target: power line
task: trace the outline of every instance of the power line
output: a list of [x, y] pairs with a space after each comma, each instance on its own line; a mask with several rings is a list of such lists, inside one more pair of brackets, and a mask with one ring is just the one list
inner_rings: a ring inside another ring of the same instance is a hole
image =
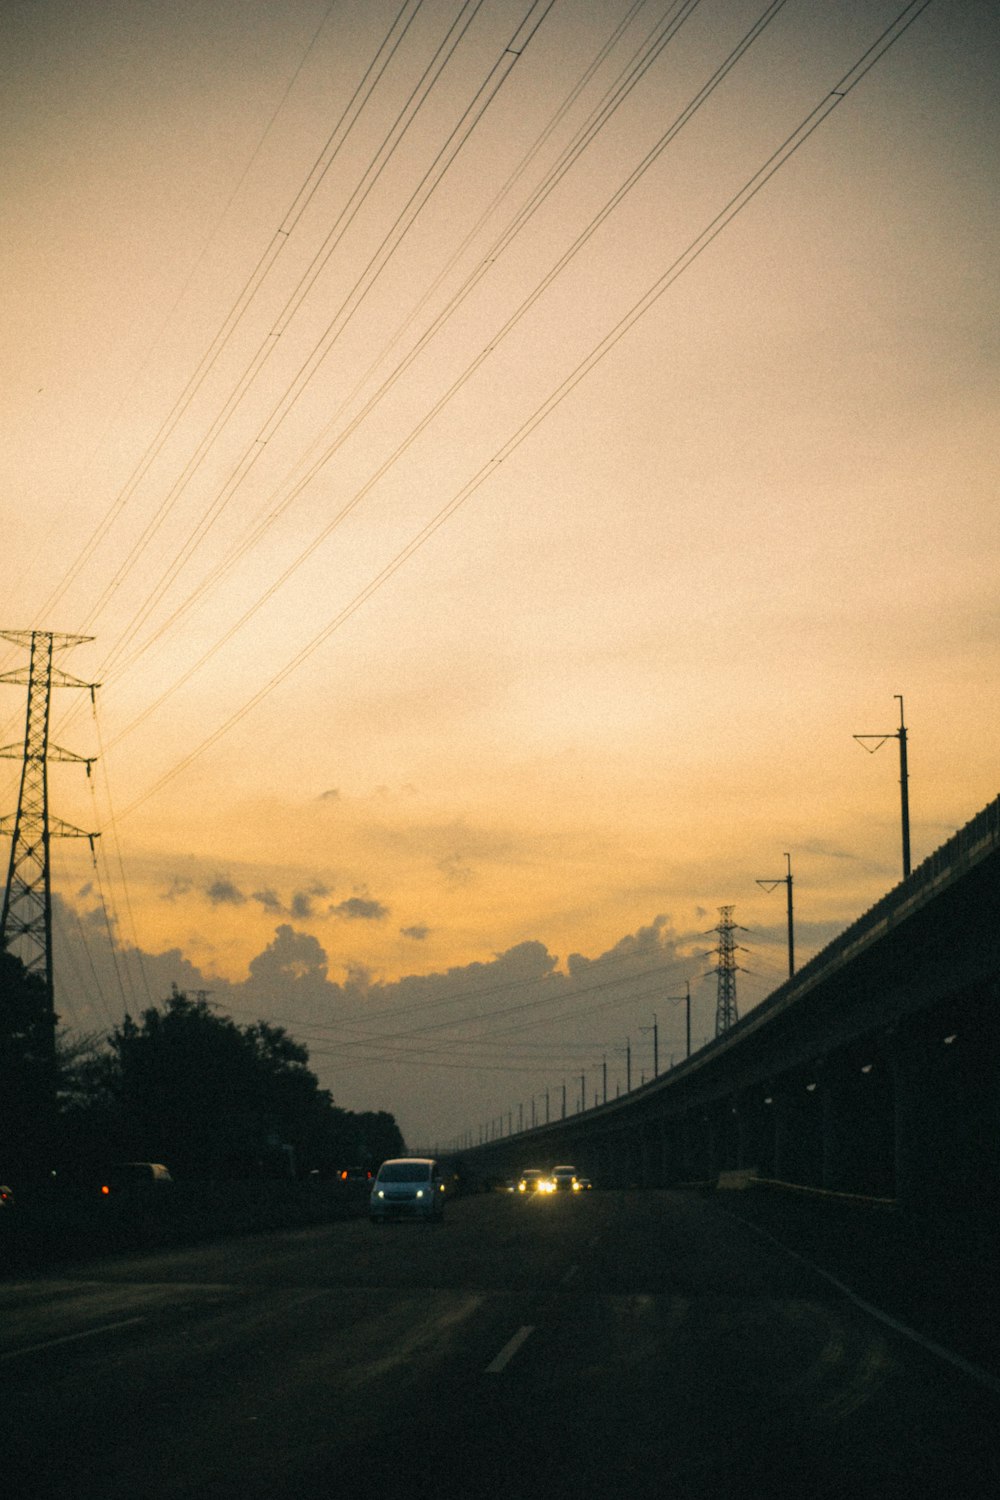
[[[227, 644], [285, 584], [324, 541], [329, 538], [461, 390], [547, 290], [728, 75], [787, 2], [774, 0], [677, 116], [652, 149], [529, 294], [403, 440], [354, 495], [242, 615], [190, 668], [120, 732], [114, 744], [147, 718]], [[355, 430], [457, 308], [478, 279], [478, 275], [468, 281], [389, 379], [379, 388], [366, 405], [296, 485], [277, 511], [271, 511], [246, 545], [252, 545]], [[656, 35], [656, 45], [642, 60], [642, 67], [629, 75], [629, 90], [686, 19], [700, 0], [688, 0], [672, 18], [670, 26]], [[514, 234], [502, 236], [491, 255], [510, 244]], [[514, 233], [527, 221], [521, 214], [516, 222]], [[173, 621], [189, 606], [190, 600], [171, 617]], [[600, 115], [601, 125], [610, 117], [611, 108]], [[217, 568], [213, 583], [226, 570]], [[489, 255], [482, 265], [493, 263]], [[612, 108], [621, 101], [615, 97]]]
[[[327, 158], [334, 131], [293, 204], [188, 381], [139, 462], [92, 535], [40, 609], [39, 617], [47, 617], [85, 567], [128, 503], [190, 405], [280, 252], [334, 156]], [[166, 329], [170, 326], [215, 236], [246, 180], [337, 2], [331, 0], [251, 155], [181, 289], [153, 339], [147, 355], [132, 384], [139, 379], [151, 361]], [[415, 1], [407, 0], [404, 10]], [[415, 0], [418, 7], [424, 0]]]
[[[258, 348], [141, 537], [88, 617], [94, 619], [154, 536], [167, 515], [277, 346], [277, 341], [315, 279], [400, 144], [485, 0], [466, 0], [455, 19], [337, 219], [333, 229]], [[298, 375], [271, 411], [260, 432], [245, 450], [227, 483], [195, 530], [192, 546], [197, 545], [260, 456], [261, 449], [302, 393]], [[117, 651], [139, 627], [190, 552], [182, 548], [179, 561], [175, 560], [141, 612], [138, 621], [106, 660], [102, 670], [113, 663]]]
[[446, 524], [481, 486], [557, 408], [753, 200], [904, 33], [933, 0], [910, 0], [893, 22], [734, 195], [619, 321], [591, 350], [480, 469], [340, 611], [244, 704], [126, 808], [120, 817], [127, 817], [233, 728], [315, 652]]
[[[502, 254], [629, 93], [678, 27], [672, 15], [660, 21], [630, 64], [581, 129], [525, 205], [486, 252], [476, 267], [402, 360], [318, 458], [313, 460], [314, 452], [333, 430], [390, 350], [449, 273], [475, 235], [505, 197], [614, 44], [647, 0], [637, 0], [510, 177], [376, 358], [344, 398], [323, 431], [266, 500], [259, 517], [236, 548], [220, 561], [140, 646], [121, 665], [128, 668], [170, 629], [256, 545], [405, 373]], [[209, 652], [121, 733], [126, 733], [164, 701], [207, 660]], [[240, 621], [219, 642], [220, 648], [245, 621]], [[700, 0], [687, 0], [683, 20]], [[355, 506], [356, 501], [342, 511], [336, 524]], [[279, 502], [278, 497], [288, 485], [293, 486]], [[272, 596], [272, 587], [261, 602]], [[317, 543], [329, 535], [327, 529]]]
[[[257, 543], [345, 441], [350, 437], [458, 308], [499, 255], [506, 249], [580, 154], [605, 124], [677, 32], [680, 26], [696, 8], [701, 0], [684, 0], [672, 6], [669, 14], [659, 22], [630, 64], [619, 76], [616, 86], [608, 91], [601, 105], [596, 108], [541, 186], [489, 250], [477, 269], [424, 333], [403, 361], [368, 401], [365, 406], [327, 448], [318, 460], [314, 461], [278, 505], [274, 494], [265, 505], [263, 517], [233, 553], [219, 564], [123, 664], [131, 665], [168, 629], [178, 621], [208, 589], [215, 587], [221, 579], [249, 549]], [[561, 262], [550, 273], [548, 280], [537, 290], [535, 296], [521, 307], [515, 317], [488, 342], [482, 356], [469, 367], [442, 400], [379, 469], [369, 482], [292, 564], [221, 638], [116, 737], [115, 743], [152, 713], [225, 645], [284, 584], [313, 552], [357, 506], [374, 485], [412, 444], [429, 423], [475, 372], [485, 356], [491, 354], [498, 343], [530, 308], [532, 303], [564, 267]], [[217, 517], [246, 479], [263, 451], [262, 445], [274, 432], [298, 397], [292, 394], [293, 387], [288, 387], [272, 411], [256, 441], [248, 447], [207, 514], [185, 546], [172, 562], [167, 573], [148, 598], [141, 611], [101, 667], [104, 675], [151, 614], [156, 604], [205, 536]], [[335, 330], [336, 318], [299, 371], [310, 379], [342, 331], [344, 325]], [[546, 15], [550, 5], [546, 3], [541, 15], [532, 23], [530, 14], [519, 30], [519, 56]], [[489, 103], [515, 59], [509, 47], [501, 57], [505, 69], [483, 106]], [[291, 480], [297, 470], [307, 461], [321, 438], [314, 441], [304, 458], [296, 464], [279, 487], [278, 494]], [[784, 4], [786, 0], [778, 0], [767, 9], [766, 21]], [[355, 292], [372, 273], [373, 259], [355, 286]], [[723, 75], [745, 48], [744, 44], [720, 71]], [[425, 174], [423, 182], [411, 197], [410, 205], [417, 199], [430, 174]], [[580, 238], [570, 253], [569, 259], [582, 247], [589, 235]], [[410, 216], [410, 222], [426, 200], [426, 193]], [[349, 395], [341, 405], [340, 412], [354, 398]], [[224, 424], [224, 413], [217, 420], [218, 431]], [[599, 226], [599, 220], [592, 221], [591, 232]], [[751, 30], [755, 36], [761, 28], [760, 23]], [[346, 300], [341, 307], [338, 318], [347, 306]], [[357, 303], [346, 316], [352, 316], [357, 307]], [[440, 159], [446, 148], [442, 148], [435, 161]], [[395, 228], [399, 226], [402, 214], [397, 217]], [[258, 364], [252, 373], [260, 373]], [[606, 47], [599, 56], [606, 55]], [[621, 32], [620, 26], [614, 36]]]

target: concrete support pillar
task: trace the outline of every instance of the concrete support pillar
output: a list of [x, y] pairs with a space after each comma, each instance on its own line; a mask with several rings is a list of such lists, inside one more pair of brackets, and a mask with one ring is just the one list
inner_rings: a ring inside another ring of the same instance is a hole
[[651, 1154], [647, 1127], [642, 1127], [638, 1133], [638, 1165], [639, 1169], [638, 1182], [640, 1187], [646, 1188], [652, 1185]]
[[979, 1208], [1000, 1202], [1000, 1045], [996, 1005], [977, 1004], [978, 996], [899, 1028], [891, 1040], [891, 1061], [895, 1103], [895, 1153], [896, 1193], [900, 1203], [915, 1210], [949, 1207]]
[[770, 1138], [773, 1121], [773, 1112], [769, 1106], [765, 1106], [757, 1090], [741, 1095], [737, 1103], [737, 1168], [744, 1170], [750, 1169], [761, 1176], [771, 1176], [770, 1170], [764, 1171], [764, 1165], [770, 1168], [773, 1152]]
[[826, 1063], [822, 1087], [822, 1186], [829, 1191], [888, 1197], [895, 1193], [894, 1137], [894, 1116], [890, 1073], [875, 1043], [867, 1049], [851, 1052]]
[[817, 1078], [811, 1076], [783, 1079], [772, 1095], [775, 1121], [774, 1175], [777, 1180], [804, 1186], [822, 1187], [823, 1136], [821, 1103]]

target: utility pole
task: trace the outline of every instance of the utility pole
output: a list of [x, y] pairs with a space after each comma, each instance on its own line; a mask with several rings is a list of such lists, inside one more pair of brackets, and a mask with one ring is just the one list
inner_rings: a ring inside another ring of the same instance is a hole
[[[900, 706], [900, 724], [898, 730], [888, 734], [856, 734], [852, 737], [869, 753], [873, 754], [890, 739], [897, 739], [899, 744], [902, 838], [902, 862], [904, 879], [908, 877], [911, 871], [907, 752], [907, 731], [905, 726], [903, 696], [893, 695]], [[870, 746], [865, 742], [871, 740], [877, 742]]]
[[653, 1023], [651, 1027], [640, 1027], [640, 1032], [644, 1034], [652, 1032], [653, 1038], [653, 1078], [655, 1079], [658, 1075], [658, 1025], [656, 1013], [654, 1011], [653, 1016]]
[[769, 893], [773, 892], [779, 884], [786, 884], [787, 890], [787, 934], [789, 978], [793, 977], [795, 969], [794, 952], [793, 897], [792, 891], [793, 881], [791, 869], [790, 854], [785, 853], [787, 865], [787, 873], [785, 877], [774, 879], [757, 879], [756, 883], [763, 889]]
[[92, 851], [98, 834], [85, 832], [49, 814], [48, 761], [83, 763], [89, 776], [93, 760], [49, 743], [51, 691], [54, 686], [84, 688], [93, 696], [97, 685], [81, 681], [53, 666], [53, 653], [87, 642], [93, 637], [58, 634], [47, 631], [0, 631], [0, 638], [29, 649], [29, 666], [0, 675], [0, 683], [27, 685], [28, 691], [24, 744], [0, 747], [0, 758], [23, 759], [17, 813], [0, 818], [0, 833], [12, 832], [11, 853], [0, 921], [0, 949], [19, 940], [19, 955], [27, 973], [38, 975], [43, 982], [53, 1086], [54, 1080], [56, 1015], [53, 978], [50, 844], [51, 837], [87, 837]]
[[715, 971], [717, 979], [716, 1039], [728, 1031], [738, 1020], [736, 989], [736, 974], [739, 967], [735, 961], [735, 950], [734, 933], [738, 925], [732, 919], [733, 905], [726, 905], [719, 908], [720, 920], [715, 930], [719, 936]]
[[691, 989], [689, 979], [686, 983], [686, 995], [682, 997], [668, 996], [668, 1004], [678, 1004], [684, 1001], [686, 1006], [686, 1056], [689, 1060], [691, 1053]]
[[605, 1052], [602, 1059], [603, 1091], [603, 1103], [607, 1104], [607, 1056]]

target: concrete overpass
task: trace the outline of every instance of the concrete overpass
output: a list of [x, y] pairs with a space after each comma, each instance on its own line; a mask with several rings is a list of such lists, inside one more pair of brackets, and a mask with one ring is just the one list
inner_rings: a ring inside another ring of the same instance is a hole
[[659, 1078], [608, 1104], [463, 1152], [463, 1166], [473, 1177], [508, 1177], [524, 1166], [569, 1161], [600, 1185], [658, 1186], [716, 1180], [723, 1171], [745, 1169], [762, 1178], [842, 1193], [894, 1198], [903, 1206], [979, 1206], [1000, 1200], [1000, 797], [726, 1034]]

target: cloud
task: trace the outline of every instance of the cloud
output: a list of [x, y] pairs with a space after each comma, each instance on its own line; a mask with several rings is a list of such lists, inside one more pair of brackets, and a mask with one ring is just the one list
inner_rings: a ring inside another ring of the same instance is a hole
[[161, 899], [165, 901], [174, 901], [186, 895], [191, 891], [193, 884], [190, 878], [174, 875], [166, 891], [162, 893]]
[[219, 878], [205, 889], [205, 893], [212, 905], [243, 905], [248, 898], [232, 882]]
[[92, 908], [85, 913], [82, 920], [90, 927], [101, 929], [108, 923], [113, 929], [118, 927], [118, 919], [101, 905]]
[[400, 929], [400, 934], [415, 941], [424, 941], [430, 934], [431, 929], [427, 926], [422, 924], [417, 924]]
[[278, 895], [272, 889], [269, 888], [252, 893], [251, 899], [259, 903], [265, 911], [275, 914], [283, 914], [285, 909]]
[[298, 891], [293, 894], [290, 908], [291, 914], [295, 919], [306, 920], [314, 916], [313, 895], [305, 891]]
[[288, 924], [282, 924], [276, 930], [273, 942], [250, 962], [250, 980], [256, 986], [272, 988], [276, 994], [290, 981], [294, 984], [325, 984], [327, 975], [327, 954], [314, 936], [298, 931]]
[[339, 800], [341, 795], [338, 788], [330, 788], [319, 794], [318, 800], [323, 801], [334, 801]]
[[384, 920], [389, 914], [389, 909], [377, 900], [359, 897], [352, 897], [330, 908], [330, 914], [349, 920], [377, 921]]
[[439, 860], [437, 866], [448, 884], [452, 886], [461, 886], [468, 885], [474, 878], [474, 871], [457, 851]]
[[669, 918], [661, 913], [649, 924], [621, 938], [610, 948], [596, 958], [590, 959], [578, 954], [571, 954], [569, 961], [570, 969], [595, 963], [605, 963], [611, 960], [627, 958], [638, 955], [656, 954], [675, 946], [676, 939], [672, 931]]
[[826, 858], [857, 863], [864, 863], [856, 851], [847, 850], [834, 844], [827, 840], [813, 838], [805, 841], [798, 846], [805, 853], [814, 854]]

